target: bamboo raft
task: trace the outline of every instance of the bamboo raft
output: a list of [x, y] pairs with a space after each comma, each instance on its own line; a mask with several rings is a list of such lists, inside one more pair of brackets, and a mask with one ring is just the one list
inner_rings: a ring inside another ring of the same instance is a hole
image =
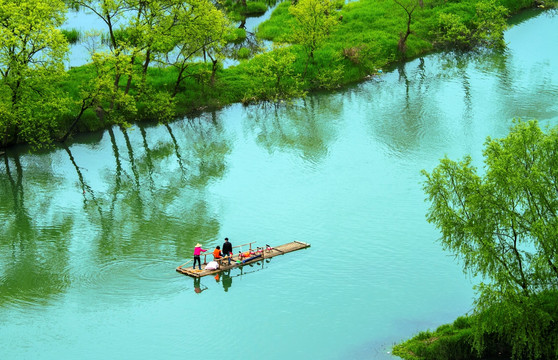
[[206, 270], [205, 268], [207, 264], [207, 255], [212, 259], [213, 255], [208, 249], [207, 253], [200, 255], [200, 257], [204, 257], [202, 266], [202, 270], [194, 269], [187, 265], [194, 261], [191, 260], [177, 267], [175, 271], [196, 278], [198, 278], [219, 273], [228, 270], [250, 264], [276, 256], [310, 247], [310, 244], [298, 241], [294, 241], [292, 242], [274, 247], [259, 248], [255, 251], [252, 250], [252, 246], [255, 242], [244, 244], [232, 248], [240, 248], [244, 246], [250, 246], [248, 251], [252, 253], [251, 257], [241, 258], [240, 259], [238, 254], [232, 255], [230, 265], [227, 257], [223, 257], [217, 260], [219, 264], [219, 268], [215, 270]]

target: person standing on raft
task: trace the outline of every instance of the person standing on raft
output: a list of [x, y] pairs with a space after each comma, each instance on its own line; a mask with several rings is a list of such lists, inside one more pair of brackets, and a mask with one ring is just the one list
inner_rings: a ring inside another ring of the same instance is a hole
[[196, 263], [197, 261], [199, 268], [200, 271], [201, 269], [201, 262], [200, 255], [202, 252], [206, 252], [208, 250], [202, 249], [202, 245], [198, 243], [195, 247], [194, 252], [194, 260], [193, 269], [195, 269]]
[[229, 265], [230, 265], [232, 254], [233, 256], [233, 249], [232, 245], [229, 241], [228, 237], [226, 237], [224, 242], [223, 245], [222, 253], [223, 251], [223, 256], [227, 256], [229, 261]]

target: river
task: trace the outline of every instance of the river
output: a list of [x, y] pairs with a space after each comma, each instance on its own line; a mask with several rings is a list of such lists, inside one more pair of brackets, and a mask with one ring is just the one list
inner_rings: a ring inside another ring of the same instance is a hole
[[[503, 54], [459, 56], [436, 54], [415, 60], [375, 78], [334, 93], [312, 95], [290, 107], [244, 107], [240, 105], [158, 126], [140, 125], [76, 137], [68, 146], [31, 154], [25, 146], [9, 150], [0, 160], [0, 359], [219, 359], [233, 356], [248, 359], [391, 359], [390, 346], [423, 330], [449, 322], [472, 309], [474, 280], [462, 272], [459, 262], [436, 243], [440, 233], [424, 219], [428, 205], [421, 187], [421, 169], [431, 170], [445, 155], [456, 160], [470, 153], [480, 168], [485, 137], [505, 137], [514, 117], [539, 119], [544, 126], [558, 122], [558, 17], [543, 13], [518, 22], [505, 33], [509, 47]], [[175, 272], [175, 268], [189, 259], [197, 241], [211, 250], [226, 237], [235, 245], [251, 242], [276, 245], [296, 240], [310, 243], [312, 247], [198, 282]]]

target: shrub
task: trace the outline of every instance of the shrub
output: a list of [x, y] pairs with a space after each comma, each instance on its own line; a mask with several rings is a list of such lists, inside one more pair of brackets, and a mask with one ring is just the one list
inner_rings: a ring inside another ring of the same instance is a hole
[[225, 39], [227, 43], [239, 44], [245, 41], [247, 36], [246, 31], [245, 29], [241, 28], [235, 28], [224, 36]]
[[362, 46], [357, 47], [344, 48], [343, 51], [343, 56], [355, 64], [360, 64], [361, 61], [360, 56], [360, 51], [362, 50]]
[[248, 48], [242, 47], [236, 53], [236, 57], [239, 59], [247, 59], [251, 56], [251, 52]]
[[470, 321], [469, 323], [469, 318], [464, 316], [460, 316], [462, 317], [458, 317], [453, 323], [453, 327], [458, 330], [462, 329], [469, 328], [471, 327]]
[[244, 15], [260, 15], [266, 12], [267, 10], [267, 6], [265, 3], [259, 2], [248, 2], [246, 8], [241, 8], [240, 12]]
[[79, 30], [75, 29], [62, 29], [61, 31], [62, 33], [65, 37], [69, 44], [74, 44], [80, 41], [81, 37], [81, 34]]

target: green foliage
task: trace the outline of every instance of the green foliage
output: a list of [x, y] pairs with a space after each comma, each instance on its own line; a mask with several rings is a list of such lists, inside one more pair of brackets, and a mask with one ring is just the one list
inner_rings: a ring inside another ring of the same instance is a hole
[[248, 59], [251, 55], [251, 51], [248, 49], [244, 47], [241, 47], [236, 53], [236, 57], [239, 59]]
[[539, 127], [536, 121], [525, 122], [517, 121], [507, 137], [502, 139], [487, 139], [484, 152], [485, 160], [485, 174], [479, 175], [469, 156], [459, 163], [445, 158], [431, 173], [423, 172], [426, 178], [424, 189], [431, 204], [426, 218], [442, 231], [441, 245], [456, 255], [463, 263], [464, 270], [489, 281], [476, 287], [479, 296], [476, 302], [475, 346], [480, 351], [485, 348], [484, 336], [493, 333], [500, 334], [512, 347], [514, 358], [539, 358], [549, 350], [545, 340], [545, 329], [552, 327], [552, 316], [538, 301], [537, 293], [547, 289], [555, 291], [558, 283], [558, 228], [556, 186], [558, 182], [558, 129], [552, 129], [545, 133]]
[[439, 15], [438, 29], [436, 31], [437, 37], [436, 41], [439, 46], [447, 48], [456, 48], [464, 50], [468, 50], [477, 47], [494, 48], [499, 49], [505, 46], [503, 34], [507, 26], [506, 18], [508, 15], [508, 10], [504, 7], [500, 5], [494, 0], [482, 0], [475, 4], [475, 14], [471, 17], [470, 13], [444, 12]]
[[[172, 30], [169, 37], [169, 47], [160, 53], [158, 57], [158, 61], [166, 66], [174, 66], [178, 71], [178, 75], [172, 93], [173, 98], [179, 91], [186, 75], [185, 71], [190, 66], [192, 61], [196, 56], [207, 55], [216, 63], [221, 56], [228, 36], [229, 26], [228, 22], [223, 13], [217, 9], [211, 1], [207, 0], [191, 0], [187, 2], [183, 2], [174, 9], [174, 17], [166, 19], [171, 23], [168, 25]], [[174, 56], [168, 56], [172, 52]]]
[[216, 1], [221, 9], [226, 13], [228, 18], [234, 21], [241, 21], [250, 16], [258, 16], [264, 14], [267, 10], [269, 5], [273, 5], [276, 1], [246, 0], [226, 0], [224, 1]]
[[[510, 311], [509, 307], [515, 307], [511, 304], [498, 303], [480, 314], [459, 317], [453, 324], [442, 325], [435, 331], [424, 331], [401, 344], [394, 346], [393, 354], [408, 360], [437, 360], [510, 358], [525, 359], [535, 358], [544, 359], [556, 359], [558, 348], [558, 329], [555, 325], [558, 320], [558, 291], [544, 291], [527, 300], [521, 311]], [[530, 320], [531, 326], [530, 330], [537, 334], [541, 340], [534, 344], [525, 342], [525, 333], [515, 330], [524, 328], [523, 322], [532, 316], [538, 317], [541, 313], [540, 323], [534, 319]], [[517, 341], [521, 342], [523, 348], [519, 352]], [[524, 347], [533, 347], [531, 355]], [[479, 339], [483, 344], [482, 348], [477, 347]], [[485, 322], [489, 317], [493, 321], [489, 323]], [[530, 312], [523, 312], [527, 308]]]
[[413, 360], [463, 360], [480, 359], [473, 349], [472, 344], [472, 333], [471, 328], [467, 327], [463, 328], [457, 328], [451, 325], [443, 325], [433, 332], [427, 331], [421, 332], [411, 339], [401, 344], [394, 346], [393, 350], [393, 354], [404, 359]]
[[242, 101], [244, 104], [266, 101], [278, 102], [287, 101], [293, 98], [305, 96], [305, 92], [302, 88], [302, 83], [299, 76], [294, 71], [293, 63], [296, 58], [290, 48], [281, 47], [267, 53], [258, 55], [253, 60], [253, 65], [249, 70], [251, 74], [256, 80], [253, 84], [252, 88], [246, 93]]
[[261, 15], [267, 11], [267, 4], [266, 4], [262, 2], [247, 2], [247, 6], [241, 10], [241, 14], [248, 16], [250, 15], [253, 16]]
[[290, 14], [295, 18], [296, 24], [293, 29], [291, 39], [293, 43], [302, 45], [305, 49], [309, 58], [313, 58], [315, 50], [322, 45], [325, 40], [330, 34], [334, 27], [338, 22], [338, 17], [335, 10], [336, 6], [335, 2], [331, 0], [299, 0], [296, 4], [291, 6], [289, 9]]
[[68, 50], [66, 39], [58, 28], [63, 22], [66, 9], [64, 3], [59, 0], [47, 0], [40, 2], [21, 0], [7, 0], [0, 2], [0, 112], [0, 146], [5, 146], [9, 142], [28, 142], [34, 147], [48, 146], [52, 141], [57, 122], [68, 103], [66, 98], [55, 85], [64, 77], [63, 62]]
[[458, 330], [465, 329], [471, 327], [471, 325], [468, 317], [462, 316], [460, 317], [458, 317], [452, 324], [454, 328]]
[[[114, 123], [125, 124], [138, 118], [165, 121], [171, 116], [206, 107], [217, 107], [237, 101], [279, 101], [301, 96], [310, 89], [330, 89], [358, 80], [401, 58], [397, 49], [406, 19], [405, 13], [393, 0], [327, 1], [310, 0], [286, 1], [278, 4], [270, 19], [259, 26], [258, 36], [279, 43], [295, 43], [288, 51], [280, 50], [265, 57], [250, 58], [260, 50], [258, 41], [243, 29], [233, 28], [229, 20], [243, 20], [246, 14], [265, 11], [276, 0], [189, 0], [185, 1], [165, 0], [65, 0], [72, 9], [82, 8], [98, 15], [106, 26], [102, 36], [108, 47], [108, 54], [93, 53], [90, 64], [64, 73], [63, 64], [68, 42], [85, 41], [77, 29], [59, 31], [66, 9], [62, 0], [29, 1], [8, 0], [0, 3], [0, 68], [2, 75], [0, 86], [0, 146], [27, 141], [38, 147], [48, 144], [54, 139], [74, 128], [79, 131], [98, 129]], [[502, 46], [506, 12], [502, 6], [513, 12], [535, 4], [535, 0], [481, 0], [422, 0], [420, 11], [413, 12], [412, 29], [405, 43], [407, 57], [420, 56], [437, 46], [453, 49]], [[222, 62], [227, 57], [249, 60], [223, 70]], [[550, 0], [537, 3], [548, 6]]]
[[468, 49], [472, 47], [471, 38], [471, 30], [466, 26], [458, 15], [451, 13], [441, 13], [439, 17], [438, 42], [441, 46], [448, 47], [455, 47], [461, 49]]
[[331, 90], [339, 87], [344, 81], [345, 66], [342, 62], [342, 56], [338, 52], [331, 48], [323, 48], [316, 54], [315, 65], [315, 71], [312, 72], [312, 83], [315, 88]]
[[230, 43], [239, 44], [245, 41], [247, 36], [246, 31], [245, 29], [241, 28], [235, 28], [230, 31], [231, 32], [225, 33], [224, 37], [225, 41]]
[[80, 41], [81, 39], [81, 34], [79, 30], [77, 29], [62, 29], [61, 31], [64, 36], [69, 44], [74, 44]]
[[167, 91], [156, 91], [151, 89], [148, 91], [142, 92], [142, 96], [140, 99], [141, 108], [140, 113], [141, 118], [164, 123], [172, 120], [175, 116], [173, 99]]
[[507, 27], [506, 17], [508, 16], [508, 10], [504, 7], [498, 4], [496, 0], [487, 0], [485, 1], [479, 1], [476, 6], [476, 16], [473, 20], [473, 37], [476, 44], [488, 48], [502, 48], [505, 46], [504, 37], [504, 32]]
[[545, 2], [544, 1], [532, 0], [499, 0], [499, 4], [507, 8], [510, 12], [514, 13], [522, 9], [537, 5], [538, 5]]
[[284, 1], [278, 5], [271, 15], [270, 19], [262, 23], [258, 26], [257, 33], [260, 38], [267, 40], [271, 40], [279, 43], [283, 42], [287, 42], [292, 35], [292, 30], [295, 25], [295, 18], [288, 12], [291, 5], [290, 1]]

